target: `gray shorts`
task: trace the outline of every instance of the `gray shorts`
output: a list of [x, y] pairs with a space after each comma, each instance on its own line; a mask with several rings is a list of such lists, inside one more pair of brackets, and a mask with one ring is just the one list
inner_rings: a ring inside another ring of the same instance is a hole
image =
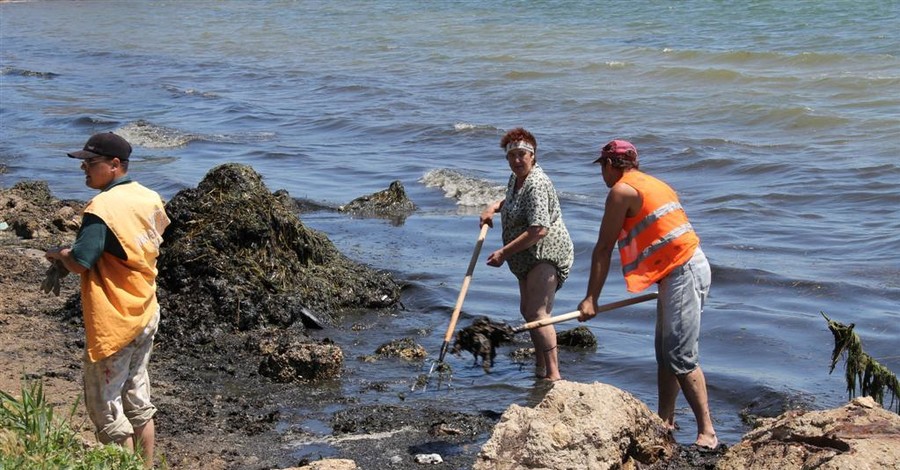
[[119, 442], [135, 433], [133, 428], [145, 425], [155, 415], [156, 407], [150, 402], [150, 385], [147, 367], [160, 316], [158, 311], [141, 333], [128, 345], [109, 357], [92, 363], [85, 352], [84, 363], [84, 381], [85, 403], [89, 416], [97, 430], [97, 438], [103, 444]]
[[655, 339], [655, 348], [657, 363], [668, 368], [678, 375], [690, 373], [699, 365], [699, 340], [701, 312], [710, 289], [711, 275], [709, 263], [701, 249], [697, 247], [693, 256], [688, 262], [674, 270], [659, 282], [659, 295], [657, 305], [657, 317]]

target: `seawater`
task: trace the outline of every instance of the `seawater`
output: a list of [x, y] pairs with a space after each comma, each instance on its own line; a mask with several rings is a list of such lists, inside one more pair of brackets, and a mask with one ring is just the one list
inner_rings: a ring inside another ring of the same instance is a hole
[[[896, 2], [586, 2], [425, 2], [379, 1], [318, 2], [276, 1], [164, 2], [0, 2], [0, 185], [7, 187], [21, 180], [45, 179], [58, 198], [91, 198], [76, 161], [64, 157], [93, 133], [112, 129], [135, 144], [132, 175], [168, 198], [198, 183], [216, 164], [247, 163], [263, 175], [270, 190], [287, 189], [293, 196], [336, 206], [400, 180], [419, 209], [404, 220], [358, 219], [327, 211], [303, 215], [304, 223], [327, 234], [351, 258], [391, 272], [406, 283], [402, 310], [393, 315], [362, 315], [346, 319], [372, 328], [326, 332], [348, 347], [347, 373], [340, 386], [368, 401], [439, 403], [460, 411], [503, 410], [511, 404], [533, 404], [544, 391], [525, 370], [503, 355], [489, 376], [465, 358], [448, 357], [455, 374], [451, 386], [410, 393], [409, 386], [427, 365], [386, 361], [370, 364], [356, 360], [390, 339], [411, 336], [436, 357], [478, 235], [477, 215], [484, 204], [500, 197], [509, 171], [497, 142], [506, 129], [523, 125], [539, 138], [538, 159], [560, 192], [564, 217], [575, 243], [576, 263], [555, 304], [556, 315], [574, 310], [585, 292], [591, 248], [596, 240], [606, 189], [592, 161], [602, 144], [613, 138], [630, 139], [640, 150], [642, 169], [671, 183], [679, 193], [713, 266], [713, 288], [703, 319], [701, 354], [715, 423], [723, 442], [735, 443], [747, 429], [738, 415], [743, 407], [765, 398], [816, 408], [838, 406], [848, 399], [841, 367], [829, 376], [832, 337], [820, 312], [856, 327], [867, 352], [897, 373], [900, 294], [900, 49], [894, 32], [900, 29], [900, 9]], [[587, 325], [600, 340], [596, 352], [561, 351], [562, 372], [568, 380], [611, 382], [656, 407], [652, 304], [643, 304], [605, 313]], [[467, 295], [459, 328], [479, 315], [519, 324], [516, 281], [506, 268], [489, 268], [483, 260], [500, 245], [499, 229], [490, 230]], [[695, 428], [688, 405], [679, 399], [680, 442], [691, 442]], [[628, 297], [615, 266], [600, 302]], [[383, 383], [391, 393], [358, 394], [365, 383]], [[328, 409], [304, 411], [326, 423]]]

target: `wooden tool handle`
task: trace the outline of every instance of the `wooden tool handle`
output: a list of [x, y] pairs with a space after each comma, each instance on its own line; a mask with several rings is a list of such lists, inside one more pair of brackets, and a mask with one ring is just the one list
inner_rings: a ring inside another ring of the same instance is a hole
[[439, 362], [442, 362], [445, 355], [447, 347], [453, 335], [463, 303], [484, 241], [488, 230], [491, 227], [485, 223], [481, 228], [466, 274], [463, 280], [462, 286], [452, 313], [450, 323], [446, 332], [443, 343], [439, 359]]
[[[580, 317], [581, 312], [576, 310], [572, 312], [557, 316], [526, 323], [512, 330], [516, 333], [578, 318]], [[639, 296], [610, 303], [599, 306], [596, 311], [598, 313], [611, 310], [622, 307], [655, 299], [658, 297], [658, 293], [654, 292]]]

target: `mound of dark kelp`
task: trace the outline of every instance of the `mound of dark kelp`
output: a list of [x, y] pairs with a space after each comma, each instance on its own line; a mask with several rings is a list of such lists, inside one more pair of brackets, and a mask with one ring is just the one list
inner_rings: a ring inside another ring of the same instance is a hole
[[165, 206], [172, 223], [166, 230], [159, 263], [160, 300], [167, 319], [161, 328], [176, 341], [204, 342], [222, 331], [248, 330], [263, 326], [287, 327], [308, 319], [305, 312], [313, 311], [318, 319], [327, 322], [333, 313], [349, 308], [386, 308], [398, 303], [400, 287], [390, 275], [353, 262], [340, 253], [326, 236], [304, 226], [295, 213], [283, 203], [285, 198], [272, 194], [252, 167], [236, 164], [225, 164], [211, 170], [197, 187], [181, 191]]

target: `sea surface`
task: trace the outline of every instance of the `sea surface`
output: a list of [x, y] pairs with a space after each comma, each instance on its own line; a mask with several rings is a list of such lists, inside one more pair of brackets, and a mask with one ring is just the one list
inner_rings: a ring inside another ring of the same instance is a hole
[[[739, 412], [755, 402], [820, 409], [847, 402], [842, 363], [829, 375], [833, 339], [820, 312], [855, 327], [868, 354], [900, 373], [900, 124], [900, 3], [889, 1], [626, 2], [622, 1], [258, 1], [33, 1], [0, 3], [0, 187], [24, 180], [46, 180], [57, 198], [90, 199], [78, 162], [65, 157], [95, 132], [116, 131], [135, 145], [131, 175], [167, 198], [198, 183], [212, 167], [231, 161], [253, 166], [271, 190], [286, 189], [293, 196], [336, 207], [400, 180], [419, 210], [404, 219], [365, 219], [328, 211], [305, 214], [302, 222], [327, 234], [349, 257], [391, 272], [408, 285], [396, 315], [368, 315], [346, 320], [374, 324], [370, 330], [326, 332], [349, 351], [342, 387], [366, 401], [439, 404], [458, 411], [503, 410], [512, 404], [534, 404], [544, 389], [503, 351], [490, 375], [472, 366], [470, 357], [447, 356], [454, 373], [451, 383], [410, 392], [410, 385], [436, 359], [478, 235], [478, 212], [501, 195], [510, 171], [498, 143], [505, 130], [523, 125], [538, 137], [538, 160], [556, 186], [577, 256], [570, 278], [557, 296], [555, 314], [573, 311], [583, 296], [607, 189], [592, 161], [605, 141], [623, 137], [638, 146], [642, 169], [669, 182], [679, 193], [713, 268], [713, 287], [702, 323], [701, 362], [708, 381], [711, 411], [721, 440], [732, 445], [748, 430]], [[599, 341], [596, 351], [560, 351], [563, 377], [582, 382], [602, 381], [625, 389], [656, 409], [652, 302], [607, 312], [587, 324]], [[501, 246], [499, 228], [492, 229], [480, 254], [458, 328], [480, 315], [519, 325], [517, 281], [507, 269], [486, 266], [487, 255]], [[423, 363], [357, 361], [387, 340], [414, 337], [432, 356]], [[685, 400], [678, 399], [679, 442], [692, 442], [696, 428]], [[604, 303], [629, 297], [615, 264], [600, 301]], [[327, 410], [297, 410], [321, 418], [305, 424], [311, 433], [328, 434]], [[297, 442], [297, 457], [327, 455], [333, 449]], [[389, 393], [360, 394], [361, 383], [384, 383]]]

